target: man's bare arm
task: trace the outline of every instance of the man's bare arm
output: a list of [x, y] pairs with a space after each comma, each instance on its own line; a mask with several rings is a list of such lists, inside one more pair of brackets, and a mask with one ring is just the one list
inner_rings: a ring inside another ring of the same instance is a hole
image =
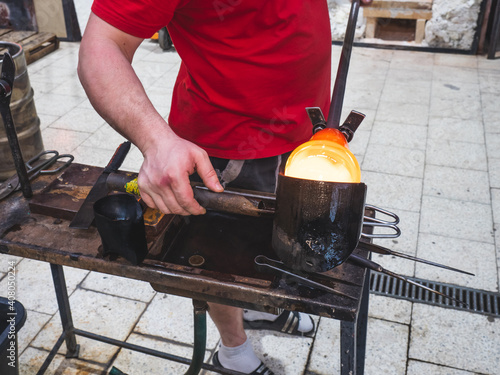
[[166, 122], [154, 108], [131, 65], [133, 55], [142, 40], [118, 30], [91, 13], [81, 44], [79, 58], [78, 73], [83, 86], [93, 106], [108, 123], [121, 134], [138, 146], [144, 156], [144, 161], [139, 174], [139, 186], [143, 199], [150, 207], [157, 208], [166, 213], [187, 214], [201, 214], [205, 211], [194, 199], [189, 183], [189, 175], [196, 171], [202, 178], [206, 186], [215, 191], [221, 191], [222, 189], [205, 151], [193, 144], [175, 135]]

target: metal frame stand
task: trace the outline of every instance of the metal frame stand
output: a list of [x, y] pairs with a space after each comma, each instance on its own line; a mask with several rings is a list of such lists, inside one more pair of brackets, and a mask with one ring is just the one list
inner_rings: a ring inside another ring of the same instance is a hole
[[[50, 264], [63, 331], [36, 375], [43, 375], [46, 371], [63, 343], [66, 343], [67, 351], [66, 358], [78, 358], [80, 348], [76, 340], [77, 335], [123, 348], [185, 364], [190, 366], [184, 375], [197, 375], [202, 368], [211, 371], [228, 375], [245, 375], [240, 372], [229, 370], [203, 363], [206, 347], [206, 314], [208, 307], [206, 302], [193, 299], [194, 317], [194, 344], [192, 360], [144, 347], [74, 328], [64, 274], [63, 265]], [[369, 288], [369, 275], [367, 270], [359, 313], [354, 322], [341, 321], [341, 375], [364, 375], [364, 364], [368, 310]]]
[[364, 371], [368, 317], [369, 295], [369, 271], [367, 268], [364, 283], [363, 295], [361, 299], [360, 309], [354, 322], [341, 321], [341, 375], [363, 375]]

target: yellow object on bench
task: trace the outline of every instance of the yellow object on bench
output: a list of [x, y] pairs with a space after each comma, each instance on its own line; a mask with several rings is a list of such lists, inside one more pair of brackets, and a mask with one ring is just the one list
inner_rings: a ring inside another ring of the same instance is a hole
[[374, 0], [370, 5], [363, 8], [363, 13], [367, 20], [366, 29], [366, 38], [374, 38], [378, 18], [401, 19], [416, 19], [415, 43], [420, 43], [423, 41], [425, 32], [425, 24], [427, 20], [431, 19], [432, 15], [432, 0]]

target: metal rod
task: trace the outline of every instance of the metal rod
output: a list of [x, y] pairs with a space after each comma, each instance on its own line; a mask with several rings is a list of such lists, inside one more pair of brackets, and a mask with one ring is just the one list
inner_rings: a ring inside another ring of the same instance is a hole
[[65, 340], [66, 332], [65, 334], [64, 330], [60, 336], [42, 365], [39, 369], [36, 375], [43, 375], [46, 371], [60, 348]]
[[369, 243], [359, 242], [357, 247], [362, 249], [380, 254], [391, 255], [415, 261], [449, 270], [473, 276], [476, 276], [472, 273], [455, 268], [434, 262], [419, 258], [409, 255], [384, 248], [384, 247]]
[[340, 121], [344, 97], [350, 58], [352, 49], [356, 26], [360, 5], [360, 0], [352, 0], [344, 41], [334, 86], [331, 103], [328, 116], [327, 125], [328, 128], [334, 128], [338, 129], [340, 126]]
[[186, 371], [185, 375], [197, 375], [202, 367], [205, 354], [206, 346], [206, 313], [208, 306], [206, 302], [204, 301], [193, 300], [194, 320], [194, 339], [192, 359], [191, 364], [187, 371]]
[[75, 330], [73, 323], [65, 279], [62, 265], [51, 264], [50, 265], [59, 311], [63, 329], [66, 334], [65, 341], [66, 341], [67, 351], [66, 358], [77, 358], [79, 353], [79, 346], [76, 341]]

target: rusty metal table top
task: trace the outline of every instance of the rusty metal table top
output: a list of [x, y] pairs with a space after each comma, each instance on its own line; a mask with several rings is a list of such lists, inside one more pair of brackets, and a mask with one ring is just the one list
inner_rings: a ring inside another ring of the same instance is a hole
[[[260, 278], [256, 276], [199, 268], [171, 262], [163, 254], [165, 248], [171, 246], [184, 224], [183, 218], [172, 215], [163, 231], [148, 236], [150, 254], [141, 265], [133, 265], [123, 259], [110, 260], [102, 257], [99, 251], [101, 240], [95, 227], [85, 230], [71, 229], [67, 220], [30, 212], [29, 202], [18, 192], [0, 202], [0, 252], [55, 264], [89, 270], [149, 282], [157, 291], [206, 301], [271, 312], [279, 308], [304, 312], [346, 321], [354, 321], [359, 310], [366, 270], [348, 262], [321, 275], [321, 282], [353, 297], [352, 299], [305, 287], [291, 284], [282, 276]], [[32, 186], [35, 198], [58, 176], [45, 176], [38, 179]], [[355, 251], [366, 257], [365, 252]], [[226, 254], [230, 260], [231, 254]]]

